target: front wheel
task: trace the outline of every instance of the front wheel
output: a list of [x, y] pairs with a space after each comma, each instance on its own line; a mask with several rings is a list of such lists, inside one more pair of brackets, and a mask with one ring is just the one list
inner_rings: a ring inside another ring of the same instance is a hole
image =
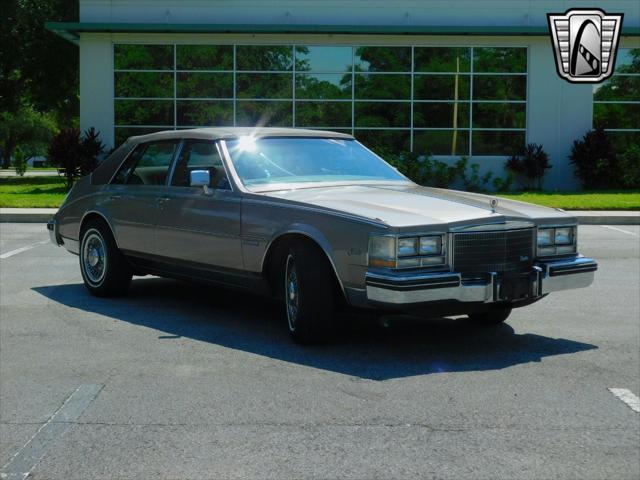
[[333, 282], [333, 273], [328, 264], [327, 260], [319, 249], [306, 243], [301, 242], [292, 245], [285, 257], [284, 280], [284, 297], [288, 328], [295, 341], [302, 343], [315, 343], [326, 341], [332, 333], [335, 300]]
[[475, 323], [483, 325], [496, 325], [505, 322], [511, 313], [512, 309], [511, 305], [501, 305], [497, 306], [494, 306], [487, 311], [480, 313], [474, 313], [468, 314], [469, 319]]
[[132, 277], [132, 272], [126, 260], [118, 248], [109, 228], [101, 221], [91, 221], [82, 229], [79, 260], [81, 271], [85, 286], [93, 295], [106, 297], [122, 295], [128, 290]]

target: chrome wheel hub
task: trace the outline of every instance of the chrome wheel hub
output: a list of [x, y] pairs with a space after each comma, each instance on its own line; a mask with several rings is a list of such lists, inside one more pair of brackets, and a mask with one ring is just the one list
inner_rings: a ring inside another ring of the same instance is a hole
[[286, 293], [285, 297], [288, 323], [291, 331], [295, 331], [298, 312], [298, 300], [299, 296], [298, 287], [298, 281], [294, 261], [292, 256], [289, 256], [286, 264], [285, 285]]
[[82, 258], [85, 274], [88, 281], [93, 284], [97, 284], [101, 282], [106, 272], [106, 248], [102, 237], [97, 231], [93, 230], [88, 232], [85, 237], [82, 250]]

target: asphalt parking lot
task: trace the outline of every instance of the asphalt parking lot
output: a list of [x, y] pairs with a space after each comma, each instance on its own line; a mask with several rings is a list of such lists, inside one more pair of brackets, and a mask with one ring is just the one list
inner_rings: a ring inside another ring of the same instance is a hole
[[508, 324], [491, 329], [476, 328], [463, 320], [439, 319], [428, 320], [364, 315], [346, 319], [343, 333], [329, 346], [302, 347], [290, 343], [277, 306], [249, 296], [150, 277], [135, 279], [130, 296], [118, 300], [90, 298], [82, 285], [76, 257], [48, 243], [44, 225], [0, 224], [0, 472], [9, 479], [30, 471], [33, 479], [139, 479], [302, 478], [636, 479], [640, 477], [640, 415], [607, 389], [621, 388], [640, 395], [640, 227], [583, 226], [579, 233], [581, 252], [599, 260], [600, 268], [592, 288], [554, 294], [536, 304], [514, 312]]

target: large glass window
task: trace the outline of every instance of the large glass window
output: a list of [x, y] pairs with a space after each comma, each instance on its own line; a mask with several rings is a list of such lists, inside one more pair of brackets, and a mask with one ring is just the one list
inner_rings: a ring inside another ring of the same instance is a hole
[[[507, 155], [526, 141], [527, 49], [511, 47], [350, 46], [336, 45], [136, 45], [114, 45], [114, 84], [116, 139], [118, 144], [128, 136], [161, 130], [225, 125], [302, 127], [348, 131], [374, 149], [407, 150], [438, 155]], [[638, 78], [623, 72], [611, 87], [617, 96], [615, 105], [599, 104], [594, 108], [596, 118], [607, 122], [609, 129], [623, 129], [638, 113], [637, 102]], [[631, 56], [621, 62], [633, 69]]]
[[618, 151], [622, 152], [631, 144], [640, 144], [640, 49], [619, 49], [614, 73], [612, 77], [600, 84], [594, 85], [593, 127], [602, 127], [609, 133]]

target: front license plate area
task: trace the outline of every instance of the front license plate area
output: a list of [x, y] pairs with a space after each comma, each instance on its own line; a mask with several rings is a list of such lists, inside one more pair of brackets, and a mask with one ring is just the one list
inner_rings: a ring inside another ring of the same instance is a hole
[[498, 292], [498, 296], [499, 300], [510, 301], [522, 299], [530, 297], [531, 295], [533, 284], [531, 274], [519, 274], [517, 275], [505, 275], [500, 281]]

